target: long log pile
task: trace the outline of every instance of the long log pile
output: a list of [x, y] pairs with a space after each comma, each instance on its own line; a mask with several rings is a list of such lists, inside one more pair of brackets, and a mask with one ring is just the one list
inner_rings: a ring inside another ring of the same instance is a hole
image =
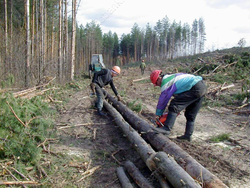
[[[194, 180], [199, 182], [202, 187], [209, 188], [226, 188], [227, 186], [217, 177], [210, 172], [204, 167], [200, 164], [187, 153], [174, 143], [165, 136], [159, 133], [154, 131], [153, 126], [149, 124], [146, 120], [144, 120], [123, 104], [115, 99], [110, 95], [106, 91], [105, 94], [106, 98], [109, 102], [104, 101], [104, 106], [115, 119], [116, 124], [120, 126], [124, 132], [121, 126], [124, 122], [127, 130], [126, 134], [135, 147], [135, 148], [139, 153], [143, 160], [146, 163], [150, 170], [159, 172], [164, 175], [171, 184], [175, 187], [187, 187], [187, 181], [182, 182], [183, 179], [179, 177], [179, 174], [182, 174], [185, 169], [184, 177], [186, 174]], [[143, 142], [142, 147], [138, 144], [135, 143], [135, 138], [146, 140], [146, 141], [139, 141]], [[157, 151], [152, 151], [151, 146], [147, 146], [146, 142], [149, 142]], [[178, 184], [175, 184], [176, 179]], [[133, 134], [130, 133], [132, 129]], [[119, 112], [113, 112], [117, 110]], [[137, 135], [136, 137], [131, 135]], [[113, 106], [116, 110], [111, 107]], [[112, 106], [109, 104], [111, 102]], [[139, 135], [137, 131], [140, 133]]]
[[149, 144], [141, 137], [139, 133], [130, 126], [123, 118], [118, 111], [114, 108], [106, 101], [104, 101], [104, 106], [109, 112], [114, 119], [115, 122], [122, 130], [134, 147], [139, 154], [142, 159], [146, 164], [151, 171], [158, 171], [165, 175], [170, 183], [175, 187], [178, 188], [184, 187], [195, 188], [201, 187], [190, 175], [175, 162], [173, 158], [162, 152], [155, 152]]

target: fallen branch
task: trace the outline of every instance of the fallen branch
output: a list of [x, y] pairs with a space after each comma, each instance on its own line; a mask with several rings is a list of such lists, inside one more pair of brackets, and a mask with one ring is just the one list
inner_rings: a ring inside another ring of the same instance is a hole
[[28, 89], [24, 90], [14, 93], [13, 92], [14, 97], [22, 96], [34, 91], [39, 88], [49, 85], [49, 83], [53, 81], [56, 77], [55, 77], [51, 79], [48, 83], [41, 85], [36, 86]]
[[74, 127], [85, 126], [94, 124], [92, 123], [86, 123], [84, 124], [78, 124], [69, 126], [65, 126], [57, 128], [58, 129], [65, 129]]
[[208, 95], [212, 95], [213, 96], [218, 95], [218, 93], [230, 88], [236, 86], [233, 84], [227, 86], [223, 86], [226, 84], [224, 82], [223, 85], [217, 87], [208, 92]]
[[88, 170], [81, 174], [82, 175], [84, 175], [82, 178], [77, 181], [77, 183], [78, 183], [84, 179], [90, 176], [97, 170], [102, 166], [98, 166], [96, 167], [91, 168], [93, 169]]
[[236, 115], [241, 114], [246, 114], [246, 115], [250, 114], [249, 108], [248, 110], [238, 111], [237, 111], [232, 114], [238, 114]]
[[193, 73], [194, 74], [195, 74], [200, 71], [203, 67], [200, 68]]
[[9, 169], [8, 171], [8, 167], [7, 169], [6, 167], [1, 165], [3, 169], [5, 169], [13, 178], [14, 179], [18, 181], [19, 181], [12, 173]]
[[222, 91], [230, 88], [236, 86], [233, 84], [229, 85], [224, 87], [223, 85], [220, 90], [221, 91]]
[[38, 184], [38, 182], [32, 181], [0, 181], [0, 185], [25, 185], [29, 184], [30, 185], [34, 185]]
[[18, 117], [13, 109], [10, 105], [8, 101], [6, 101], [7, 104], [14, 115], [19, 122], [25, 127], [26, 127], [26, 123], [25, 125], [24, 122]]
[[199, 58], [197, 59], [203, 63], [205, 63], [205, 61], [203, 59]]
[[22, 177], [28, 181], [30, 180], [24, 175], [14, 168], [12, 166], [11, 169], [15, 171], [17, 173]]
[[121, 165], [121, 162], [119, 161], [115, 158], [115, 154], [117, 154], [120, 150], [117, 151], [112, 153], [112, 155], [111, 155], [114, 160], [120, 165]]
[[211, 110], [220, 114], [224, 113], [224, 112], [214, 108], [212, 108], [208, 106], [207, 108], [210, 110]]
[[143, 77], [145, 78], [135, 79], [137, 80], [132, 80], [132, 82], [137, 82], [143, 80], [149, 79], [149, 77]]
[[57, 89], [55, 88], [49, 88], [42, 90], [38, 92], [32, 94], [32, 92], [30, 95], [26, 95], [21, 98], [24, 98], [30, 99], [36, 96], [44, 94], [44, 92], [45, 92], [52, 89]]
[[227, 67], [235, 64], [239, 62], [236, 61], [232, 63], [224, 66], [223, 68], [226, 68]]
[[93, 133], [93, 141], [94, 139], [95, 141], [96, 137], [97, 128], [94, 128]]
[[221, 68], [221, 65], [219, 65], [210, 73], [214, 73], [220, 66]]
[[235, 108], [237, 109], [241, 109], [249, 105], [250, 103], [249, 101], [248, 103], [242, 105], [242, 106]]

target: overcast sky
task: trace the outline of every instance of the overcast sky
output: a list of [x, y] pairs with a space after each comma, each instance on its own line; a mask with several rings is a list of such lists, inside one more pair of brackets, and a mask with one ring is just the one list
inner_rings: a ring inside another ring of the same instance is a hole
[[205, 44], [205, 50], [213, 50], [225, 48], [230, 48], [237, 45], [238, 41], [242, 38], [245, 38], [247, 45], [245, 46], [250, 46], [250, 0], [78, 0], [79, 5], [77, 13], [77, 24], [85, 26], [88, 22], [95, 21], [97, 25], [99, 23], [103, 33], [107, 33], [108, 31], [115, 32], [120, 36], [123, 34], [129, 34], [135, 22], [141, 29], [145, 29], [148, 22], [152, 28], [153, 28], [158, 20], [162, 20], [166, 15], [169, 19], [170, 23], [173, 23], [174, 19], [177, 23], [181, 22], [182, 24], [187, 23], [191, 26], [195, 19], [203, 18], [205, 26], [206, 36], [207, 40]]

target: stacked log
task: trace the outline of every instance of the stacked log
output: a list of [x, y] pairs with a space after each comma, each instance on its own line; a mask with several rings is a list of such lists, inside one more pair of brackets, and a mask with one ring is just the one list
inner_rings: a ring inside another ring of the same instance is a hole
[[[150, 170], [155, 171], [159, 171], [158, 170], [164, 174], [172, 185], [177, 188], [185, 187], [196, 188], [200, 187], [200, 185], [196, 182], [194, 180], [190, 175], [175, 162], [174, 163], [174, 159], [165, 154], [159, 153], [159, 154], [155, 152], [149, 144], [141, 137], [139, 133], [132, 128], [123, 118], [119, 112], [114, 108], [106, 101], [104, 101], [104, 106], [109, 112], [114, 119], [115, 123], [118, 125], [139, 154], [142, 159], [146, 164]], [[172, 178], [169, 178], [170, 174]]]
[[163, 151], [172, 156], [183, 169], [185, 169], [188, 174], [195, 179], [203, 183], [203, 187], [208, 188], [226, 188], [227, 186], [217, 177], [200, 164], [187, 153], [183, 150], [177, 145], [165, 136], [154, 131], [153, 126], [149, 124], [146, 120], [144, 120], [123, 104], [115, 99], [107, 93], [105, 93], [107, 99], [120, 113], [129, 124], [140, 133], [141, 133], [146, 140], [154, 147], [159, 151]]

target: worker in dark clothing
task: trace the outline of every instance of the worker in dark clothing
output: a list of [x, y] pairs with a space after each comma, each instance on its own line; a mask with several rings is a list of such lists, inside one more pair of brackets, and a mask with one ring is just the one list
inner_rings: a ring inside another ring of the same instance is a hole
[[156, 86], [161, 87], [161, 93], [158, 102], [156, 112], [157, 119], [162, 115], [170, 100], [171, 100], [168, 109], [168, 113], [166, 121], [164, 123], [164, 127], [157, 129], [164, 129], [165, 133], [169, 134], [175, 122], [177, 116], [181, 111], [185, 109], [186, 125], [185, 134], [176, 138], [179, 139], [191, 141], [191, 137], [193, 133], [194, 129], [194, 125], [195, 119], [201, 107], [206, 91], [206, 86], [201, 76], [197, 76], [189, 74], [182, 73], [170, 74], [162, 75], [162, 70], [156, 70], [151, 73], [150, 78], [152, 83]]
[[95, 72], [93, 77], [92, 82], [90, 85], [92, 92], [97, 95], [97, 101], [96, 105], [98, 112], [98, 114], [102, 116], [105, 115], [102, 111], [103, 105], [103, 100], [101, 91], [95, 88], [96, 83], [100, 88], [101, 88], [109, 84], [110, 84], [111, 87], [113, 91], [117, 97], [118, 101], [122, 100], [121, 99], [114, 85], [113, 81], [113, 77], [118, 76], [120, 73], [120, 67], [116, 66], [114, 66], [111, 70], [109, 69], [102, 69], [101, 71]]

